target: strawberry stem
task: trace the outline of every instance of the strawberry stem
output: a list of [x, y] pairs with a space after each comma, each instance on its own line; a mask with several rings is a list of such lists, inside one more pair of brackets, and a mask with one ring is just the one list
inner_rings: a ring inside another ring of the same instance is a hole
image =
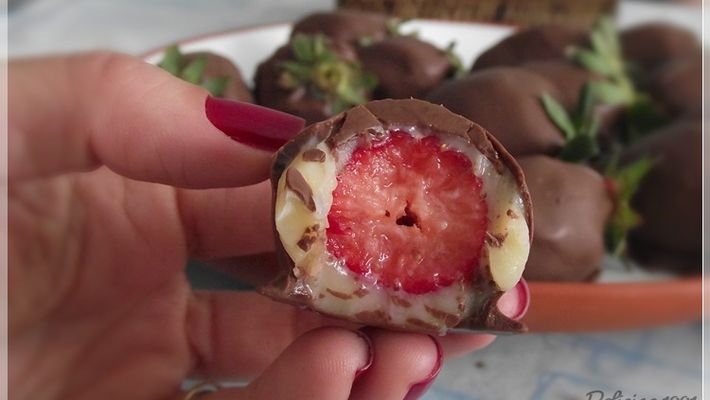
[[369, 93], [377, 86], [377, 80], [375, 76], [364, 71], [359, 63], [347, 60], [328, 48], [328, 39], [322, 35], [314, 35], [298, 34], [293, 37], [291, 43], [293, 59], [280, 63], [281, 73], [278, 79], [279, 86], [287, 90], [294, 90], [302, 87], [307, 89], [311, 96], [327, 101], [331, 106], [331, 112], [335, 114], [359, 104], [363, 104], [368, 101]]
[[177, 45], [174, 45], [167, 48], [164, 53], [163, 58], [157, 65], [171, 74], [181, 79], [204, 88], [213, 96], [218, 97], [222, 96], [230, 80], [229, 76], [205, 77], [204, 72], [209, 61], [207, 55], [203, 54], [198, 56], [188, 63], [186, 58]]

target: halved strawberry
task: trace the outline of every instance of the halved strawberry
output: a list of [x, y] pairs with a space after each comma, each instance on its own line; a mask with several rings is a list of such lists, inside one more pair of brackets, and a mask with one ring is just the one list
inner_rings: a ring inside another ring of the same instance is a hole
[[482, 180], [474, 174], [470, 159], [460, 152], [448, 148], [434, 135], [419, 139], [401, 131], [391, 131], [384, 140], [356, 149], [338, 177], [332, 205], [328, 216], [327, 249], [334, 257], [342, 259], [350, 270], [387, 288], [418, 294], [430, 292], [458, 281], [471, 280], [478, 265], [487, 228], [487, 205], [482, 195]]

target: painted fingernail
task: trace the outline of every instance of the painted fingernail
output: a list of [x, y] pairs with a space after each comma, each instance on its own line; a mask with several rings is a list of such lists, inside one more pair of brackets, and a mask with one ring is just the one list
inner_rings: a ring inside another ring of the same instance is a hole
[[205, 110], [207, 118], [214, 126], [226, 135], [236, 141], [262, 150], [275, 151], [292, 138], [303, 129], [305, 121], [301, 118], [279, 111], [257, 105], [207, 96], [205, 103]]
[[365, 365], [360, 368], [355, 372], [355, 376], [354, 381], [355, 381], [364, 373], [370, 368], [373, 363], [374, 359], [374, 347], [371, 339], [366, 333], [361, 330], [358, 330], [354, 332], [363, 339], [367, 345], [368, 349], [368, 360]]
[[423, 380], [412, 385], [405, 397], [404, 400], [415, 400], [420, 398], [430, 387], [441, 370], [443, 362], [443, 351], [441, 346], [437, 339], [432, 336], [429, 336], [436, 345], [437, 353], [437, 359], [434, 367], [429, 375]]
[[515, 287], [503, 294], [498, 301], [497, 306], [500, 312], [512, 319], [519, 320], [525, 315], [530, 305], [530, 291], [529, 287], [524, 279], [521, 279]]

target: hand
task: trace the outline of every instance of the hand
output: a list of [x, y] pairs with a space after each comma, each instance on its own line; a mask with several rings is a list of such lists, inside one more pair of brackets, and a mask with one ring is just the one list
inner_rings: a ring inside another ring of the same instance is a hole
[[9, 69], [9, 319], [10, 391], [13, 399], [182, 399], [181, 382], [188, 377], [243, 379], [252, 380], [246, 387], [220, 390], [199, 399], [402, 399], [412, 386], [438, 373], [439, 344], [445, 357], [457, 356], [490, 343], [489, 335], [451, 335], [433, 340], [427, 335], [369, 330], [366, 337], [321, 316], [272, 301], [250, 292], [192, 291], [183, 273], [187, 258], [220, 259], [272, 252], [268, 175], [271, 154], [234, 141], [212, 125], [205, 115], [205, 92], [139, 60], [123, 55], [99, 53], [11, 62]]

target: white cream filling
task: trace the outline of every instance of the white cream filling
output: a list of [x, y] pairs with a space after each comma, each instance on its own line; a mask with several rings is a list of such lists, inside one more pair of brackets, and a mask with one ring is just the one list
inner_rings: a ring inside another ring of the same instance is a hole
[[[434, 327], [442, 333], [448, 328], [440, 313], [445, 313], [461, 319], [469, 309], [472, 290], [457, 284], [422, 295], [412, 295], [387, 289], [358, 277], [331, 257], [325, 249], [325, 230], [328, 226], [327, 216], [332, 204], [332, 193], [337, 184], [337, 173], [352, 152], [354, 141], [333, 154], [324, 143], [308, 143], [304, 149], [318, 148], [326, 154], [324, 162], [305, 161], [299, 153], [288, 167], [298, 170], [312, 189], [316, 208], [315, 212], [311, 212], [294, 192], [286, 189], [285, 172], [279, 181], [275, 207], [276, 228], [284, 248], [295, 264], [294, 274], [302, 285], [308, 288], [317, 309], [328, 314], [355, 316], [378, 311], [388, 316], [390, 324], [405, 326], [423, 323]], [[494, 280], [501, 290], [509, 290], [520, 280], [528, 254], [530, 245], [523, 201], [518, 193], [517, 181], [508, 169], [501, 175], [481, 152], [461, 138], [448, 138], [443, 144], [466, 154], [472, 160], [473, 172], [483, 180], [483, 190], [487, 197], [489, 224], [488, 232], [502, 239], [499, 247], [486, 242], [488, 252], [483, 252], [482, 266], [488, 264]], [[307, 228], [318, 225], [316, 240], [306, 252], [298, 244]], [[406, 129], [415, 137], [426, 136], [418, 130]]]

